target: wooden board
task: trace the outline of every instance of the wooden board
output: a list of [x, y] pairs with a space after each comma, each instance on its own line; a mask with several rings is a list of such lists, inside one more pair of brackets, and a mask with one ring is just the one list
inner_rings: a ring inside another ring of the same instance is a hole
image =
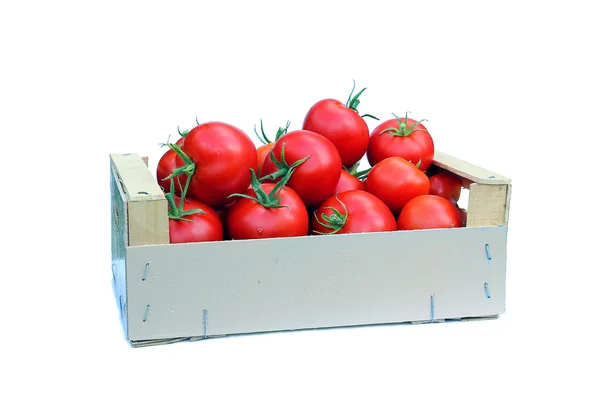
[[456, 174], [472, 182], [483, 184], [509, 184], [511, 180], [499, 174], [467, 162], [443, 152], [435, 150], [433, 164], [441, 168]]
[[[227, 335], [245, 333], [362, 325], [484, 316], [503, 313], [505, 305], [506, 227], [455, 228], [454, 229], [290, 238], [186, 244], [127, 247], [127, 282], [129, 337], [132, 341]], [[486, 246], [491, 257], [487, 259]]]

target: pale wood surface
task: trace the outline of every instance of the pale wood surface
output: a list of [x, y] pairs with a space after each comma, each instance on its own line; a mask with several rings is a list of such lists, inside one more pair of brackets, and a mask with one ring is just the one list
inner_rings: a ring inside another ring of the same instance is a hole
[[460, 176], [472, 182], [475, 182], [481, 184], [509, 184], [511, 180], [499, 174], [467, 162], [443, 152], [435, 150], [434, 165], [447, 170]]
[[[435, 296], [433, 320], [452, 319], [500, 314], [505, 311], [506, 227], [486, 227], [326, 236], [127, 247], [128, 317], [130, 339], [134, 341], [205, 336], [203, 310], [207, 310], [207, 337], [231, 334], [431, 320], [430, 296]], [[487, 261], [484, 244], [488, 244], [493, 260]], [[488, 282], [491, 298], [486, 297], [483, 285]]]
[[472, 227], [502, 225], [507, 225], [509, 205], [508, 207], [510, 184], [497, 185], [472, 183], [470, 187], [467, 220], [467, 226]]
[[150, 244], [166, 244], [170, 242], [169, 233], [168, 204], [163, 192], [149, 170], [145, 160], [137, 154], [110, 154], [111, 166], [116, 179], [123, 191], [127, 209], [127, 246]]

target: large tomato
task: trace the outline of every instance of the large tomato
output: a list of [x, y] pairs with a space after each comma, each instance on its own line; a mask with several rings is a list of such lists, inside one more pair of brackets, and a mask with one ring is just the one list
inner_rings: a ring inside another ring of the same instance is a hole
[[205, 242], [212, 241], [219, 241], [224, 239], [223, 225], [218, 215], [210, 206], [190, 198], [184, 198], [183, 210], [181, 207], [181, 200], [177, 195], [169, 203], [169, 235], [171, 243]]
[[[309, 208], [317, 206], [334, 193], [340, 177], [342, 169], [341, 159], [334, 145], [327, 139], [319, 134], [304, 130], [297, 130], [288, 133], [280, 138], [274, 146], [270, 155], [265, 158], [262, 170], [264, 182], [274, 182], [284, 177], [289, 171], [294, 170], [287, 185], [295, 191]], [[293, 168], [290, 168], [301, 160], [306, 160]], [[282, 148], [284, 153], [282, 158]]]
[[[345, 104], [338, 100], [329, 98], [321, 100], [314, 104], [306, 114], [302, 129], [312, 131], [324, 136], [332, 142], [338, 151], [343, 165], [348, 167], [359, 161], [363, 157], [367, 150], [369, 143], [369, 130], [368, 126], [362, 117], [358, 114], [357, 107], [360, 101], [358, 99], [365, 89], [362, 89], [356, 96], [352, 97], [353, 89], [348, 100]], [[371, 115], [362, 115], [372, 117]]]
[[185, 160], [180, 156], [177, 157], [177, 166], [183, 168], [193, 168], [193, 174], [189, 188], [189, 196], [213, 207], [223, 206], [233, 201], [228, 196], [235, 193], [243, 193], [250, 184], [251, 177], [249, 169], [257, 170], [258, 164], [257, 151], [251, 138], [240, 129], [227, 123], [219, 122], [208, 122], [199, 125], [192, 129], [185, 138], [181, 151], [187, 156]]
[[306, 207], [296, 192], [283, 184], [283, 179], [278, 184], [268, 183], [259, 184], [254, 177], [253, 186], [246, 191], [246, 197], [240, 197], [230, 208], [226, 218], [228, 232], [231, 239], [253, 239], [283, 237], [306, 236], [308, 232], [309, 219]]
[[442, 171], [437, 174], [430, 177], [430, 194], [443, 197], [453, 202], [457, 202], [460, 198], [462, 187], [462, 182], [460, 178], [452, 173], [446, 171]]
[[390, 210], [383, 202], [373, 195], [365, 191], [357, 190], [343, 192], [329, 198], [315, 211], [311, 220], [311, 233], [316, 234], [337, 234], [374, 232], [393, 231], [397, 229], [396, 219]]
[[442, 197], [435, 195], [421, 195], [410, 200], [401, 211], [397, 221], [398, 229], [403, 230], [425, 229], [444, 228], [457, 228], [463, 226], [460, 212], [452, 202]]
[[386, 158], [395, 156], [403, 158], [415, 164], [419, 164], [419, 169], [425, 171], [429, 168], [433, 161], [434, 155], [434, 143], [430, 134], [421, 121], [416, 121], [407, 117], [399, 118], [394, 114], [395, 118], [382, 122], [375, 128], [371, 134], [367, 155], [367, 159], [372, 166]]
[[408, 202], [415, 197], [429, 193], [430, 185], [429, 179], [424, 172], [420, 170], [412, 163], [400, 157], [389, 157], [376, 164], [371, 170], [367, 179], [366, 186], [366, 190], [379, 198], [389, 207], [393, 214], [397, 215]]

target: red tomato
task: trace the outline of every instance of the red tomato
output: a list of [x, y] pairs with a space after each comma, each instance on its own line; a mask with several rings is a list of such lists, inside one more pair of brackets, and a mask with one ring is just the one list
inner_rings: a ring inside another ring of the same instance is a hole
[[[362, 89], [356, 96], [352, 97], [354, 87], [346, 104], [334, 99], [324, 99], [314, 104], [306, 114], [302, 128], [322, 135], [331, 141], [338, 151], [343, 165], [349, 167], [360, 160], [366, 152], [369, 144], [369, 130], [368, 126], [362, 117], [358, 114], [357, 107], [360, 101], [357, 99], [365, 89]], [[372, 117], [371, 115], [363, 115]]]
[[[178, 213], [170, 205], [169, 224], [169, 234], [171, 243], [181, 243], [198, 242], [219, 241], [224, 239], [223, 228], [222, 222], [216, 212], [210, 206], [187, 197], [184, 201], [183, 212], [195, 209], [200, 209], [204, 213], [184, 214]], [[180, 201], [180, 197], [174, 196], [174, 203], [179, 207]], [[173, 212], [181, 218], [172, 218]]]
[[395, 215], [399, 213], [406, 204], [412, 199], [420, 195], [428, 194], [430, 187], [429, 178], [420, 170], [415, 165], [400, 157], [389, 157], [376, 164], [371, 170], [367, 179], [366, 186], [366, 190], [381, 199]]
[[186, 137], [181, 149], [189, 158], [187, 163], [178, 155], [176, 164], [181, 167], [187, 164], [195, 164], [195, 168], [189, 188], [189, 196], [214, 207], [225, 206], [233, 201], [228, 196], [235, 193], [243, 193], [250, 184], [251, 177], [249, 169], [257, 170], [258, 164], [257, 151], [250, 137], [238, 128], [224, 122], [207, 122], [199, 125], [192, 129]]
[[407, 117], [401, 118], [396, 118], [385, 121], [377, 126], [371, 134], [370, 141], [367, 153], [367, 159], [372, 166], [386, 158], [395, 156], [404, 158], [416, 165], [420, 162], [419, 169], [423, 171], [427, 170], [432, 163], [434, 155], [434, 144], [431, 135], [423, 124]]
[[271, 142], [257, 148], [258, 162], [258, 172], [259, 176], [262, 176], [262, 169], [265, 158], [269, 155], [272, 149], [275, 144], [275, 142]]
[[338, 183], [335, 190], [335, 193], [341, 193], [346, 191], [355, 190], [365, 190], [365, 186], [363, 182], [356, 177], [352, 175], [345, 170], [342, 170]]
[[[175, 150], [169, 148], [169, 150], [165, 152], [158, 162], [157, 167], [157, 182], [164, 192], [168, 192], [170, 189], [170, 180], [165, 180], [165, 178], [172, 174], [177, 165], [176, 163], [177, 153]], [[175, 178], [175, 192], [177, 195], [181, 195], [187, 176], [184, 174], [178, 176], [179, 182]], [[180, 138], [176, 143], [178, 146], [182, 146], [184, 138]]]
[[444, 171], [430, 177], [430, 189], [429, 193], [433, 195], [437, 195], [445, 198], [454, 203], [459, 200], [462, 188], [462, 182], [460, 178], [452, 173]]
[[435, 195], [421, 195], [410, 200], [401, 211], [397, 221], [398, 229], [403, 230], [423, 229], [446, 228], [456, 228], [462, 226], [461, 217], [459, 211], [453, 203], [442, 197]]
[[[264, 182], [273, 182], [283, 177], [290, 170], [289, 166], [303, 159], [307, 159], [294, 169], [287, 185], [295, 191], [309, 208], [316, 206], [335, 193], [335, 189], [341, 176], [342, 166], [340, 156], [334, 145], [326, 138], [316, 133], [304, 130], [296, 130], [288, 133], [280, 138], [273, 148], [272, 152], [277, 162], [273, 162], [271, 154], [266, 157], [262, 169], [263, 178], [271, 174], [274, 178], [266, 178]], [[282, 147], [284, 151], [284, 160], [281, 159]]]
[[327, 199], [323, 203], [316, 211], [311, 220], [311, 233], [316, 235], [321, 234], [337, 234], [374, 232], [393, 231], [397, 229], [396, 219], [390, 210], [383, 202], [373, 195], [365, 191], [357, 190], [350, 190], [352, 191], [343, 192]]
[[272, 183], [264, 183], [260, 185], [260, 198], [252, 187], [247, 190], [246, 195], [257, 199], [239, 198], [227, 213], [227, 228], [232, 239], [253, 239], [283, 237], [307, 236], [309, 222], [307, 210], [301, 199], [294, 190], [286, 186], [281, 187], [279, 193], [273, 192], [277, 185]]

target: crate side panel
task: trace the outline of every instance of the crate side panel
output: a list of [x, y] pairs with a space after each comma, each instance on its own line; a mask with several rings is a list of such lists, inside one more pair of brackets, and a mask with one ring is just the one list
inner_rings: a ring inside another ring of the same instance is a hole
[[[504, 287], [505, 227], [486, 227], [437, 230], [259, 240], [129, 247], [127, 253], [130, 340], [141, 340], [272, 331], [427, 320], [431, 318], [431, 295], [435, 300], [435, 317], [454, 318], [497, 314], [504, 311], [504, 300], [500, 295], [482, 299], [483, 283], [488, 281], [491, 288]], [[483, 252], [485, 243], [497, 251], [496, 264], [489, 264]]]
[[433, 164], [441, 168], [456, 174], [470, 181], [482, 184], [509, 184], [511, 180], [497, 173], [493, 172], [460, 159], [443, 152], [436, 150], [434, 154], [434, 159]]
[[508, 211], [509, 209], [510, 185], [493, 185], [472, 183], [470, 187], [467, 220], [467, 226], [482, 226], [507, 225]]
[[111, 209], [111, 259], [112, 279], [113, 290], [119, 311], [123, 329], [126, 337], [128, 336], [127, 329], [127, 314], [126, 310], [127, 304], [126, 275], [125, 263], [127, 238], [127, 230], [128, 224], [126, 196], [124, 192], [112, 165], [111, 164], [110, 177]]

